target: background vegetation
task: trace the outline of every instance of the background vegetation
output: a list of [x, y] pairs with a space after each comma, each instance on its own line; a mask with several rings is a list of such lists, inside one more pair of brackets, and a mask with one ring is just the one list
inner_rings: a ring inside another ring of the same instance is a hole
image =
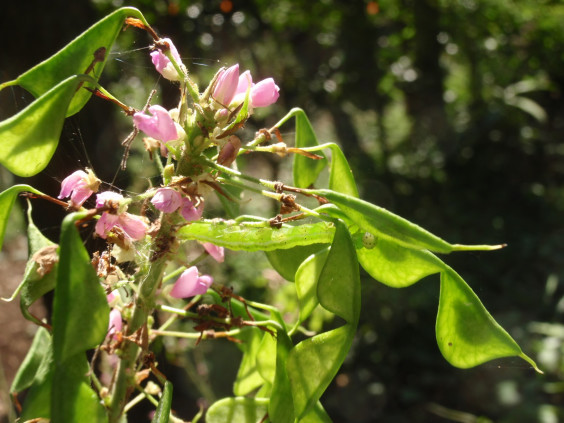
[[[322, 140], [339, 142], [354, 170], [363, 197], [418, 223], [452, 242], [509, 244], [499, 252], [467, 254], [445, 258], [473, 288], [494, 316], [546, 372], [541, 377], [519, 360], [504, 360], [469, 370], [452, 369], [442, 358], [433, 338], [439, 287], [436, 275], [404, 290], [393, 290], [365, 277], [363, 281], [363, 307], [357, 340], [338, 378], [321, 400], [335, 421], [429, 422], [438, 421], [555, 422], [564, 417], [563, 341], [564, 285], [564, 143], [564, 3], [542, 0], [505, 1], [489, 0], [324, 0], [318, 1], [284, 0], [144, 1], [98, 0], [74, 2], [8, 2], [0, 15], [0, 32], [3, 42], [0, 80], [10, 80], [60, 48], [92, 23], [121, 5], [137, 6], [160, 33], [173, 39], [190, 70], [206, 81], [220, 66], [238, 62], [259, 78], [273, 76], [281, 88], [280, 102], [251, 119], [258, 128], [272, 124], [294, 105], [306, 109]], [[78, 165], [91, 165], [103, 180], [113, 180], [123, 152], [119, 144], [130, 130], [129, 123], [110, 106], [95, 98], [80, 114], [67, 122], [60, 148], [50, 167], [30, 184], [45, 192], [58, 192], [58, 182]], [[179, 346], [167, 345], [160, 347], [162, 366], [176, 366], [176, 409], [193, 414], [198, 400], [208, 401], [231, 394], [235, 345], [206, 343], [179, 354]], [[151, 87], [159, 87], [158, 102], [173, 108], [175, 99], [167, 81], [159, 80], [148, 59], [149, 37], [131, 28], [122, 35], [106, 70], [105, 85], [131, 105], [141, 108]], [[244, 295], [285, 296], [284, 282], [255, 266], [265, 258], [233, 254], [221, 278]], [[13, 91], [0, 94], [0, 113], [6, 117], [26, 105], [26, 94]], [[35, 222], [54, 238], [62, 212], [53, 208], [39, 214]], [[280, 160], [264, 159], [272, 178], [283, 177], [285, 169]], [[147, 181], [129, 181], [127, 173], [119, 173], [115, 184], [132, 188]], [[134, 153], [129, 166], [146, 166]], [[282, 134], [288, 143], [292, 140], [292, 127]], [[2, 184], [11, 183], [4, 171]]]

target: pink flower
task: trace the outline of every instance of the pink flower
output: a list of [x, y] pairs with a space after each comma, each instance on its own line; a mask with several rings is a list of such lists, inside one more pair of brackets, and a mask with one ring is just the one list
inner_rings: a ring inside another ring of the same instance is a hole
[[120, 227], [130, 238], [134, 240], [138, 240], [142, 239], [145, 235], [148, 229], [148, 227], [144, 220], [139, 216], [133, 215], [129, 213], [124, 213], [119, 215], [119, 218], [116, 226]]
[[80, 208], [85, 201], [95, 192], [97, 191], [101, 182], [89, 168], [87, 173], [81, 170], [79, 170], [74, 172], [63, 180], [61, 184], [61, 190], [58, 198], [60, 199], [70, 197], [71, 206], [75, 208]]
[[193, 266], [183, 272], [174, 285], [170, 293], [171, 296], [175, 298], [187, 298], [192, 296], [205, 294], [213, 282], [213, 278], [208, 275], [199, 276], [197, 267]]
[[216, 101], [222, 105], [226, 106], [230, 104], [236, 91], [238, 85], [239, 73], [239, 65], [235, 64], [229, 68], [221, 71], [217, 79], [216, 85], [213, 93], [213, 97]]
[[279, 97], [279, 87], [277, 86], [272, 78], [265, 79], [255, 84], [252, 82], [252, 78], [250, 71], [246, 70], [239, 78], [238, 85], [232, 102], [240, 102], [244, 101], [247, 89], [250, 85], [250, 96], [249, 101], [251, 107], [266, 107], [276, 102]]
[[182, 205], [180, 211], [185, 220], [190, 221], [198, 220], [201, 218], [203, 211], [203, 207], [196, 208], [190, 199], [186, 198], [182, 198]]
[[224, 260], [224, 247], [220, 247], [215, 245], [211, 243], [204, 243], [203, 246], [210, 256], [212, 256], [217, 262], [222, 263]]
[[107, 336], [111, 336], [114, 340], [116, 337], [116, 333], [120, 332], [122, 329], [122, 319], [120, 311], [116, 308], [113, 308], [110, 312], [108, 332]]
[[171, 188], [159, 188], [151, 200], [151, 203], [159, 210], [165, 213], [171, 213], [175, 211], [182, 205], [183, 199], [180, 193], [175, 190]]
[[152, 116], [150, 116], [140, 112], [136, 112], [133, 117], [133, 120], [136, 127], [144, 132], [151, 137], [164, 142], [178, 139], [178, 133], [174, 122], [168, 111], [161, 106], [157, 105], [153, 105], [148, 109]]
[[[179, 81], [180, 79], [179, 75], [177, 71], [172, 63], [166, 55], [159, 50], [156, 50], [150, 53], [152, 62], [158, 72], [164, 77], [169, 80], [174, 81]], [[176, 61], [179, 66], [180, 66], [182, 62], [180, 57], [176, 48], [170, 39], [166, 38], [160, 40], [160, 42], [167, 42], [169, 46], [172, 55]]]
[[116, 192], [110, 191], [105, 191], [96, 195], [96, 208], [101, 208], [108, 205], [108, 202], [111, 201], [117, 203], [119, 203], [122, 199], [123, 201], [123, 196], [120, 194]]

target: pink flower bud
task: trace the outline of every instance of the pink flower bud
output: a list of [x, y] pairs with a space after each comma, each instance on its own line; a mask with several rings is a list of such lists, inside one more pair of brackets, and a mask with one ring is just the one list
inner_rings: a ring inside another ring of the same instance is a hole
[[194, 205], [191, 200], [187, 198], [182, 198], [182, 205], [180, 211], [185, 220], [190, 221], [198, 220], [201, 218], [203, 211], [203, 207], [201, 206], [197, 208]]
[[[176, 81], [180, 80], [178, 73], [174, 66], [165, 54], [163, 54], [160, 50], [156, 50], [150, 53], [152, 62], [158, 72], [164, 77], [169, 80]], [[164, 38], [160, 42], [166, 41], [170, 47], [170, 51], [172, 55], [176, 61], [178, 65], [181, 65], [181, 59], [176, 48], [170, 39]]]
[[199, 276], [197, 267], [193, 266], [183, 272], [174, 285], [170, 293], [171, 296], [175, 298], [187, 298], [192, 296], [205, 294], [213, 282], [213, 278], [208, 275]]
[[215, 245], [211, 243], [204, 243], [203, 246], [210, 256], [212, 256], [217, 262], [222, 263], [224, 260], [224, 247], [220, 247]]
[[81, 207], [82, 205], [93, 193], [97, 191], [100, 184], [100, 181], [90, 169], [87, 173], [81, 170], [79, 170], [74, 172], [63, 180], [61, 184], [61, 191], [58, 197], [60, 199], [65, 198], [70, 196], [71, 206], [77, 208]]
[[230, 104], [236, 91], [238, 85], [239, 75], [239, 65], [235, 64], [229, 68], [224, 70], [219, 74], [213, 94], [213, 98], [222, 105], [226, 106]]
[[133, 117], [133, 120], [136, 127], [144, 132], [151, 137], [164, 142], [175, 140], [178, 138], [177, 130], [174, 122], [168, 111], [161, 106], [157, 105], [153, 105], [148, 109], [152, 116], [150, 116], [140, 112], [136, 112]]
[[108, 332], [107, 336], [112, 337], [114, 340], [116, 337], [116, 333], [120, 332], [122, 329], [122, 318], [121, 314], [119, 310], [115, 308], [113, 308], [110, 312], [109, 319], [109, 323]]
[[165, 213], [171, 213], [175, 211], [182, 205], [183, 201], [181, 194], [175, 190], [171, 188], [159, 188], [151, 200], [151, 203], [159, 210]]
[[265, 107], [270, 105], [276, 102], [279, 97], [279, 87], [277, 86], [272, 78], [268, 78], [261, 81], [254, 85], [251, 89], [251, 102], [253, 107]]

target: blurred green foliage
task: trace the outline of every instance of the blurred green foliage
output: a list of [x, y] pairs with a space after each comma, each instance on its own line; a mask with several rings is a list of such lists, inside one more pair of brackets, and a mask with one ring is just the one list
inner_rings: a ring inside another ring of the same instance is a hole
[[[560, 405], [564, 402], [564, 258], [564, 100], [564, 4], [554, 0], [499, 1], [495, 0], [324, 0], [320, 1], [282, 0], [143, 1], [99, 0], [69, 3], [59, 0], [23, 10], [11, 1], [0, 19], [19, 23], [18, 29], [0, 23], [4, 45], [1, 80], [13, 78], [56, 50], [97, 19], [123, 5], [138, 7], [161, 35], [172, 37], [190, 71], [204, 84], [221, 65], [241, 64], [259, 78], [273, 76], [282, 90], [277, 105], [256, 112], [249, 132], [274, 123], [293, 106], [303, 107], [314, 124], [320, 140], [338, 142], [353, 167], [362, 197], [397, 213], [456, 243], [509, 243], [503, 251], [449, 256], [447, 260], [470, 284], [496, 318], [547, 373], [541, 377], [518, 360], [505, 360], [466, 371], [452, 368], [440, 356], [434, 337], [439, 278], [432, 278], [400, 291], [376, 283], [365, 275], [360, 331], [344, 366], [322, 401], [334, 421], [371, 422], [375, 421], [418, 422], [444, 421], [555, 422], [564, 418]], [[57, 191], [55, 179], [64, 177], [70, 159], [86, 159], [75, 145], [83, 140], [95, 171], [104, 179], [112, 180], [122, 153], [119, 143], [131, 129], [124, 116], [109, 114], [110, 107], [96, 100], [68, 124], [67, 145], [46, 173], [54, 188], [31, 183], [39, 189]], [[142, 107], [151, 88], [158, 87], [157, 102], [173, 108], [175, 91], [153, 71], [148, 55], [149, 38], [131, 27], [122, 35], [104, 76], [107, 88], [135, 107]], [[229, 383], [236, 371], [229, 354], [238, 354], [235, 346], [219, 340], [223, 347], [212, 352], [208, 342], [180, 357], [172, 356], [182, 368], [174, 389], [185, 397], [172, 408], [194, 410], [197, 398], [210, 400], [230, 394]], [[257, 295], [266, 287], [270, 299], [288, 295], [281, 280], [258, 268], [256, 255], [234, 254], [218, 277], [244, 295]], [[280, 160], [264, 158], [271, 179], [284, 179], [286, 170]], [[2, 96], [0, 100], [4, 114], [21, 106], [18, 98]], [[146, 180], [129, 181], [124, 173], [119, 178], [134, 190]], [[133, 155], [129, 166], [146, 166], [140, 155]], [[285, 132], [282, 137], [291, 143], [292, 132]], [[29, 39], [14, 40], [15, 34]]]

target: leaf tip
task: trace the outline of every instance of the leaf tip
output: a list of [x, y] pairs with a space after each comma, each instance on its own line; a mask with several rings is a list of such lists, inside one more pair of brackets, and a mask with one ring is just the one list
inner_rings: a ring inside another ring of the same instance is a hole
[[544, 373], [537, 365], [534, 360], [533, 361], [530, 357], [523, 353], [522, 353], [518, 356], [520, 357], [529, 363], [537, 373], [541, 374], [545, 374]]

